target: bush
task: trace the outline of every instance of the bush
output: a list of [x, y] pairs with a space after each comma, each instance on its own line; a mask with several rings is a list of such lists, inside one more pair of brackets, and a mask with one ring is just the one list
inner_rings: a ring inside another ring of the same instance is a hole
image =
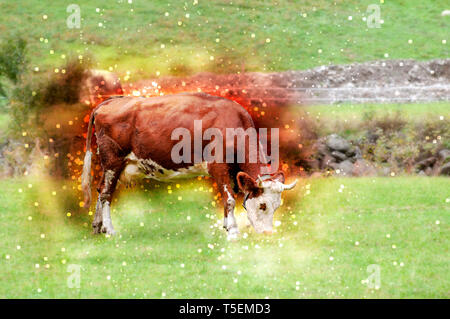
[[74, 104], [79, 102], [79, 94], [82, 87], [83, 83], [87, 76], [88, 65], [87, 64], [76, 59], [70, 59], [66, 65], [61, 68], [61, 72], [57, 73], [53, 73], [50, 77], [49, 82], [42, 88], [42, 104], [47, 106], [59, 103]]
[[418, 122], [407, 122], [399, 112], [392, 115], [385, 115], [381, 117], [375, 117], [369, 114], [364, 117], [364, 121], [361, 124], [361, 132], [363, 132], [363, 137], [353, 143], [359, 144], [365, 158], [374, 162], [387, 165], [395, 171], [402, 171], [411, 172], [417, 162], [426, 158], [436, 155], [439, 150], [443, 148], [449, 148], [450, 130], [450, 124], [448, 120], [438, 120], [430, 118], [426, 118]]
[[16, 39], [10, 38], [3, 42], [0, 48], [0, 75], [5, 77], [14, 83], [18, 82], [22, 73], [23, 73], [26, 67], [26, 41], [20, 38]]

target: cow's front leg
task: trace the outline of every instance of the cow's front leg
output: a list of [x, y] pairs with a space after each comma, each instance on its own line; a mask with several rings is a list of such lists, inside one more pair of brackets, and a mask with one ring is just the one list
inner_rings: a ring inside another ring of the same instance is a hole
[[92, 225], [94, 234], [99, 234], [101, 233], [102, 221], [102, 206], [100, 198], [100, 195], [99, 195], [96, 206], [96, 209], [93, 222]]
[[235, 240], [238, 238], [239, 234], [238, 226], [234, 214], [235, 204], [235, 200], [233, 196], [233, 191], [229, 185], [224, 185], [223, 188], [224, 213], [224, 227], [227, 231], [229, 240]]
[[101, 232], [105, 233], [108, 235], [115, 235], [115, 231], [112, 224], [110, 213], [110, 202], [105, 200], [102, 204], [102, 223]]
[[208, 165], [208, 170], [210, 175], [217, 183], [219, 192], [222, 194], [222, 198], [224, 207], [224, 223], [223, 227], [227, 230], [228, 235], [228, 239], [233, 240], [237, 238], [239, 234], [239, 232], [234, 214], [235, 203], [234, 194], [232, 187], [231, 188], [230, 167], [225, 163], [212, 163]]

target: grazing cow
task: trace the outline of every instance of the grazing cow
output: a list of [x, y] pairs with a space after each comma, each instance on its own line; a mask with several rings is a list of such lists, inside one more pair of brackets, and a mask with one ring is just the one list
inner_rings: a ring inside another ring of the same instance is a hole
[[[230, 100], [201, 93], [182, 93], [178, 94], [150, 98], [138, 97], [118, 97], [107, 100], [94, 109], [89, 120], [84, 163], [82, 177], [82, 187], [85, 197], [85, 208], [90, 206], [91, 194], [90, 179], [92, 154], [90, 149], [93, 124], [95, 128], [98, 148], [103, 174], [97, 189], [99, 193], [93, 224], [94, 233], [106, 233], [111, 235], [115, 233], [110, 216], [110, 206], [113, 193], [119, 180], [128, 184], [134, 177], [152, 178], [163, 182], [184, 177], [208, 175], [215, 181], [222, 195], [224, 207], [224, 227], [228, 232], [229, 238], [236, 238], [239, 233], [234, 213], [235, 203], [235, 192], [242, 191], [245, 195], [244, 205], [250, 223], [258, 233], [272, 233], [274, 211], [281, 205], [281, 191], [294, 188], [296, 182], [285, 186], [283, 172], [268, 174], [261, 174], [268, 165], [259, 161], [253, 162], [249, 160], [254, 151], [248, 147], [250, 143], [240, 146], [234, 144], [235, 135], [230, 142], [228, 136], [223, 147], [224, 154], [230, 146], [236, 153], [245, 152], [245, 160], [238, 162], [221, 160], [192, 163], [173, 159], [173, 150], [179, 143], [173, 139], [173, 133], [176, 128], [180, 128], [195, 135], [195, 122], [201, 121], [204, 131], [208, 128], [215, 128], [226, 137], [225, 130], [229, 128], [244, 130], [255, 128], [250, 116], [242, 106]], [[190, 154], [182, 154], [188, 158], [196, 157], [198, 149], [194, 141], [182, 151]], [[206, 141], [202, 141], [201, 150], [205, 148]], [[220, 149], [215, 150], [220, 153]]]

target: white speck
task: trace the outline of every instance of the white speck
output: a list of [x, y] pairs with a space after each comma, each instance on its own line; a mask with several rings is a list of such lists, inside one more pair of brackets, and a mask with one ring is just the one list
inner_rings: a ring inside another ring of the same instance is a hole
[[444, 38], [442, 41], [442, 44], [446, 44], [446, 40]]
[[330, 261], [333, 261], [334, 259], [333, 255], [332, 257], [331, 255], [329, 258]]
[[413, 42], [412, 38], [411, 40], [410, 38], [408, 41], [409, 44], [412, 44]]
[[404, 263], [402, 262], [400, 262], [400, 267], [403, 267], [404, 265]]
[[182, 268], [186, 267], [185, 266], [183, 263], [179, 266]]
[[437, 219], [435, 223], [438, 225], [440, 224], [440, 221], [438, 220]]
[[396, 249], [396, 245], [392, 245], [392, 248], [395, 249]]
[[392, 236], [390, 234], [386, 234], [386, 237], [389, 238]]
[[109, 281], [111, 278], [111, 276], [109, 275], [105, 278]]
[[352, 20], [352, 16], [348, 16], [348, 20], [352, 21], [350, 20]]
[[226, 265], [222, 265], [222, 269], [225, 270], [226, 270], [227, 266]]
[[355, 244], [357, 247], [359, 245], [359, 241], [356, 241]]
[[274, 227], [279, 227], [281, 225], [281, 221], [275, 221], [274, 225], [276, 226]]

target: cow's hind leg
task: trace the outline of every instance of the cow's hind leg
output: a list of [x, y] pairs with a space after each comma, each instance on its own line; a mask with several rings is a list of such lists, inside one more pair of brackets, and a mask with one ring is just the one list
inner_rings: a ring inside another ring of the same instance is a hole
[[126, 161], [122, 154], [122, 151], [117, 143], [107, 136], [103, 135], [98, 141], [99, 147], [100, 157], [103, 169], [103, 176], [102, 183], [100, 187], [100, 193], [99, 197], [101, 208], [102, 225], [100, 231], [109, 235], [114, 235], [115, 231], [112, 224], [110, 210], [112, 196], [115, 190], [119, 178], [124, 168]]
[[92, 225], [93, 229], [93, 234], [99, 234], [101, 233], [102, 221], [102, 208], [100, 196], [100, 192], [102, 188], [102, 185], [104, 181], [104, 176], [103, 174], [99, 184], [98, 185], [97, 192], [98, 190], [99, 195], [97, 200], [96, 209]]

